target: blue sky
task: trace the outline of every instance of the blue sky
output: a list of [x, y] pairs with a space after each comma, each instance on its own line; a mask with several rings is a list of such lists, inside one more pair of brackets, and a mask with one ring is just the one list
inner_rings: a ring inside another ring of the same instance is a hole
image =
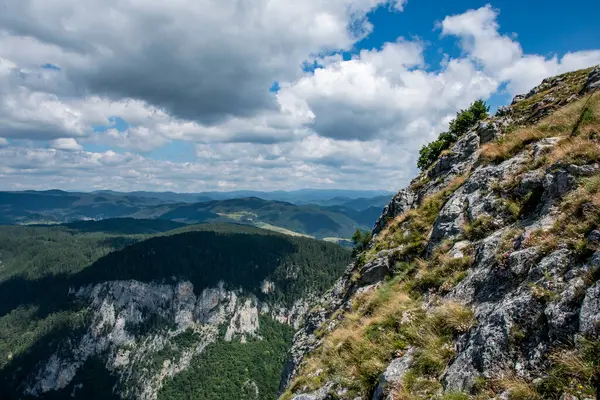
[[0, 26], [0, 189], [147, 190], [190, 191], [248, 189], [344, 188], [397, 190], [416, 174], [415, 159], [420, 146], [436, 137], [456, 112], [478, 98], [485, 98], [493, 109], [510, 101], [514, 94], [527, 91], [547, 76], [600, 63], [600, 2], [576, 0], [567, 4], [537, 0], [480, 2], [470, 1], [353, 0], [307, 1], [292, 4], [283, 0], [232, 1], [184, 0], [175, 4], [154, 0], [91, 0], [75, 7], [70, 0], [57, 0], [51, 5], [41, 0], [7, 0]]

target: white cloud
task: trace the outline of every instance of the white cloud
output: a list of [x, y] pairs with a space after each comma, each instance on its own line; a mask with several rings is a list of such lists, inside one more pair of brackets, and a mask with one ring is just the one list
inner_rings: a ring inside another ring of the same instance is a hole
[[510, 36], [500, 34], [497, 19], [499, 11], [488, 5], [475, 10], [470, 10], [462, 14], [447, 17], [441, 22], [442, 35], [454, 35], [459, 37], [462, 48], [468, 58], [474, 60], [483, 67], [485, 73], [496, 78], [501, 81], [508, 83], [507, 89], [511, 95], [527, 92], [531, 88], [539, 84], [544, 78], [562, 73], [600, 64], [600, 50], [582, 51], [567, 53], [561, 59], [555, 55], [548, 58], [539, 55], [525, 54], [520, 44]]
[[[381, 181], [373, 180], [373, 171], [362, 167], [360, 162], [353, 163], [351, 157], [341, 169], [335, 159], [344, 157], [340, 150], [326, 149], [333, 162], [314, 163], [300, 159], [302, 152], [296, 154], [292, 152], [293, 146], [284, 149], [278, 154], [277, 145], [257, 145], [249, 148], [243, 143], [223, 143], [215, 146], [215, 154], [209, 154], [199, 145], [197, 162], [176, 162], [152, 160], [133, 153], [66, 151], [51, 149], [12, 147], [0, 148], [0, 174], [4, 190], [61, 188], [75, 190], [113, 189], [126, 191], [135, 190], [168, 190], [188, 192], [207, 190], [221, 190], [229, 188], [261, 189], [265, 190], [290, 189], [301, 187], [343, 187], [361, 189], [382, 189]], [[383, 188], [396, 189], [395, 183], [410, 178], [406, 171], [384, 166], [376, 172], [387, 183]], [[366, 157], [372, 165], [376, 163], [381, 147]], [[314, 150], [304, 149], [321, 161], [326, 158], [317, 155]], [[391, 147], [398, 155], [403, 151], [397, 147]], [[360, 152], [360, 146], [354, 145], [353, 152]]]
[[[444, 130], [453, 114], [473, 101], [494, 94], [503, 83], [510, 94], [525, 92], [548, 76], [600, 63], [600, 50], [581, 51], [548, 57], [525, 53], [514, 35], [502, 34], [497, 22], [498, 10], [488, 6], [447, 17], [439, 24], [440, 34], [456, 38], [463, 54], [455, 58], [445, 57], [441, 65], [429, 65], [425, 56], [427, 43], [417, 38], [399, 38], [376, 49], [362, 50], [345, 60], [342, 55], [373, 29], [366, 15], [378, 6], [403, 11], [404, 0], [309, 0], [291, 3], [284, 0], [179, 0], [168, 2], [156, 0], [90, 0], [82, 3], [74, 0], [5, 0], [0, 18], [0, 137], [18, 140], [0, 139], [0, 174], [3, 184], [14, 189], [26, 182], [30, 187], [85, 189], [110, 188], [120, 190], [147, 189], [191, 191], [225, 188], [284, 189], [315, 186], [398, 189], [415, 173], [415, 157], [420, 146]], [[198, 160], [188, 163], [151, 160], [141, 155], [179, 140], [192, 142]], [[100, 153], [80, 151], [88, 144], [100, 144], [113, 150]], [[301, 70], [305, 63], [320, 66], [311, 73]], [[275, 80], [281, 88], [275, 95], [268, 90]], [[48, 174], [58, 177], [57, 183], [47, 181]], [[115, 117], [127, 121], [124, 129]], [[58, 68], [41, 68], [49, 62]]]
[[78, 144], [76, 140], [72, 138], [62, 138], [54, 140], [51, 143], [52, 148], [59, 150], [76, 151], [83, 150], [83, 147], [79, 144]]
[[275, 106], [274, 100], [267, 90], [275, 79], [289, 80], [301, 73], [301, 64], [312, 55], [334, 50], [349, 50], [353, 44], [371, 31], [372, 27], [365, 17], [368, 12], [380, 6], [390, 6], [400, 11], [404, 2], [392, 0], [308, 0], [290, 3], [286, 0], [180, 0], [167, 2], [160, 0], [90, 0], [83, 2], [72, 0], [5, 0], [0, 18], [0, 25], [7, 32], [0, 36], [3, 56], [20, 65], [42, 65], [49, 62], [60, 67], [65, 76], [80, 90], [117, 99], [134, 98], [168, 110], [171, 115], [206, 122], [218, 121], [230, 116], [244, 117]]

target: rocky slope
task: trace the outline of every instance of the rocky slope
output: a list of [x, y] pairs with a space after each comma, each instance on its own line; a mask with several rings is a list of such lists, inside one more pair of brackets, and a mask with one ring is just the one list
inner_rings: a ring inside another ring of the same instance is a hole
[[[255, 296], [238, 291], [227, 290], [221, 282], [217, 287], [204, 289], [196, 297], [192, 283], [183, 281], [172, 285], [131, 281], [111, 281], [80, 288], [71, 294], [90, 304], [88, 311], [91, 315], [91, 323], [81, 338], [64, 342], [47, 360], [42, 362], [24, 393], [36, 396], [53, 391], [59, 391], [69, 386], [78, 372], [90, 358], [100, 356], [105, 359], [107, 370], [120, 378], [116, 390], [123, 398], [156, 399], [165, 378], [171, 378], [188, 367], [193, 357], [200, 355], [206, 346], [220, 339], [219, 327], [225, 327], [224, 341], [238, 340], [244, 342], [250, 337], [255, 336], [259, 328], [259, 315], [266, 315], [282, 323], [291, 325], [297, 329], [300, 319], [307, 311], [308, 303], [301, 299], [289, 309], [282, 306], [275, 307], [258, 300]], [[181, 339], [187, 337], [193, 339], [183, 344]], [[77, 394], [77, 385], [72, 394]]]
[[282, 379], [282, 399], [309, 400], [338, 399], [592, 399], [600, 392], [600, 250], [600, 92], [600, 66], [551, 78], [525, 95], [517, 95], [510, 106], [499, 109], [496, 115], [477, 124], [440, 155], [439, 159], [392, 199], [375, 225], [370, 248], [358, 258], [306, 318], [303, 328], [297, 332]]

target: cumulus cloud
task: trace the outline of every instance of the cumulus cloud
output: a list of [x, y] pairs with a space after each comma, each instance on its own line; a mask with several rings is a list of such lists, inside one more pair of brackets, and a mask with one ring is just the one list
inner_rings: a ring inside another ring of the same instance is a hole
[[[428, 44], [420, 39], [401, 37], [378, 48], [355, 51], [353, 46], [373, 30], [367, 14], [380, 6], [398, 12], [404, 10], [405, 0], [309, 0], [291, 3], [284, 0], [180, 0], [175, 2], [124, 0], [55, 0], [5, 0], [0, 18], [0, 138], [0, 147], [0, 173], [3, 183], [16, 190], [25, 182], [35, 188], [48, 188], [47, 174], [56, 175], [58, 187], [76, 189], [152, 189], [188, 191], [225, 188], [283, 189], [326, 186], [398, 189], [415, 173], [415, 157], [419, 147], [445, 129], [454, 113], [478, 98], [487, 98], [503, 88], [511, 94], [527, 91], [547, 76], [600, 63], [600, 50], [581, 51], [547, 57], [525, 53], [514, 35], [502, 34], [497, 19], [499, 11], [489, 5], [445, 18], [436, 26], [440, 35], [455, 38], [463, 54], [453, 58], [446, 56], [440, 65], [430, 65], [425, 57]], [[188, 141], [195, 149], [197, 161], [185, 163], [152, 160], [145, 154], [176, 141]], [[83, 152], [89, 143], [112, 149], [105, 152]], [[269, 89], [275, 81], [280, 89], [274, 93]]]
[[310, 55], [335, 50], [347, 50], [373, 29], [365, 17], [368, 12], [380, 6], [388, 6], [401, 10], [404, 2], [388, 0], [308, 0], [291, 3], [285, 0], [222, 0], [185, 0], [170, 2], [151, 0], [142, 2], [134, 0], [92, 0], [88, 1], [60, 0], [50, 3], [44, 0], [8, 0], [3, 3], [0, 25], [10, 34], [0, 38], [6, 56], [22, 65], [41, 65], [49, 62], [58, 66], [77, 88], [115, 99], [134, 98], [165, 109], [177, 117], [205, 122], [215, 122], [230, 116], [250, 116], [260, 110], [277, 108], [267, 90], [276, 79], [292, 79], [301, 72], [301, 65]]
[[[333, 186], [361, 189], [396, 189], [395, 182], [409, 178], [407, 172], [390, 167], [383, 167], [378, 172], [379, 176], [388, 183], [384, 186], [373, 178], [371, 170], [346, 165], [341, 169], [336, 162], [312, 163], [299, 159], [297, 155], [289, 153], [291, 148], [285, 149], [278, 155], [274, 145], [258, 145], [243, 152], [244, 143], [224, 143], [216, 146], [214, 154], [206, 153], [200, 144], [197, 162], [175, 162], [150, 159], [134, 153], [68, 151], [13, 146], [0, 148], [0, 175], [4, 189], [16, 190], [25, 189], [48, 189], [58, 187], [68, 190], [93, 190], [109, 188], [122, 191], [141, 190], [169, 190], [185, 192], [239, 188], [259, 188], [264, 190], [295, 189], [299, 187], [328, 188]], [[343, 154], [331, 155], [334, 151], [329, 148], [330, 157], [343, 157]], [[372, 162], [376, 161], [374, 152], [370, 157]], [[354, 151], [360, 151], [357, 145]], [[393, 150], [401, 152], [399, 148]]]
[[451, 35], [459, 37], [461, 46], [467, 57], [477, 62], [487, 74], [507, 83], [507, 90], [513, 95], [527, 91], [547, 77], [562, 73], [595, 65], [600, 63], [600, 50], [582, 51], [567, 53], [561, 58], [555, 55], [548, 58], [538, 55], [525, 54], [520, 44], [510, 36], [500, 34], [497, 19], [499, 12], [489, 4], [476, 10], [470, 10], [461, 14], [447, 17], [441, 22], [442, 35]]
[[83, 147], [79, 144], [78, 144], [76, 140], [72, 138], [62, 138], [54, 140], [51, 143], [52, 148], [60, 150], [74, 151], [83, 150]]

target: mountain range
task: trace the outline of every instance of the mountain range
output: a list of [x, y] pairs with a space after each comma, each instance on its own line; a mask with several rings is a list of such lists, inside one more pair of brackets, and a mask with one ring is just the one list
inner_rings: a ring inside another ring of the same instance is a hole
[[[383, 195], [372, 197], [347, 197], [380, 193], [367, 191], [328, 191], [308, 190], [292, 192], [251, 192], [269, 198], [296, 198], [295, 203], [278, 200], [268, 200], [257, 197], [240, 197], [251, 193], [247, 192], [192, 194], [138, 192], [130, 193], [121, 193], [106, 191], [89, 193], [66, 192], [58, 190], [44, 191], [0, 192], [0, 224], [46, 224], [67, 223], [84, 220], [98, 220], [114, 218], [161, 219], [190, 224], [213, 222], [228, 222], [252, 225], [291, 234], [297, 234], [323, 238], [349, 238], [357, 228], [369, 230], [391, 196]], [[213, 197], [226, 198], [217, 201]], [[320, 202], [320, 205], [308, 201]]]

